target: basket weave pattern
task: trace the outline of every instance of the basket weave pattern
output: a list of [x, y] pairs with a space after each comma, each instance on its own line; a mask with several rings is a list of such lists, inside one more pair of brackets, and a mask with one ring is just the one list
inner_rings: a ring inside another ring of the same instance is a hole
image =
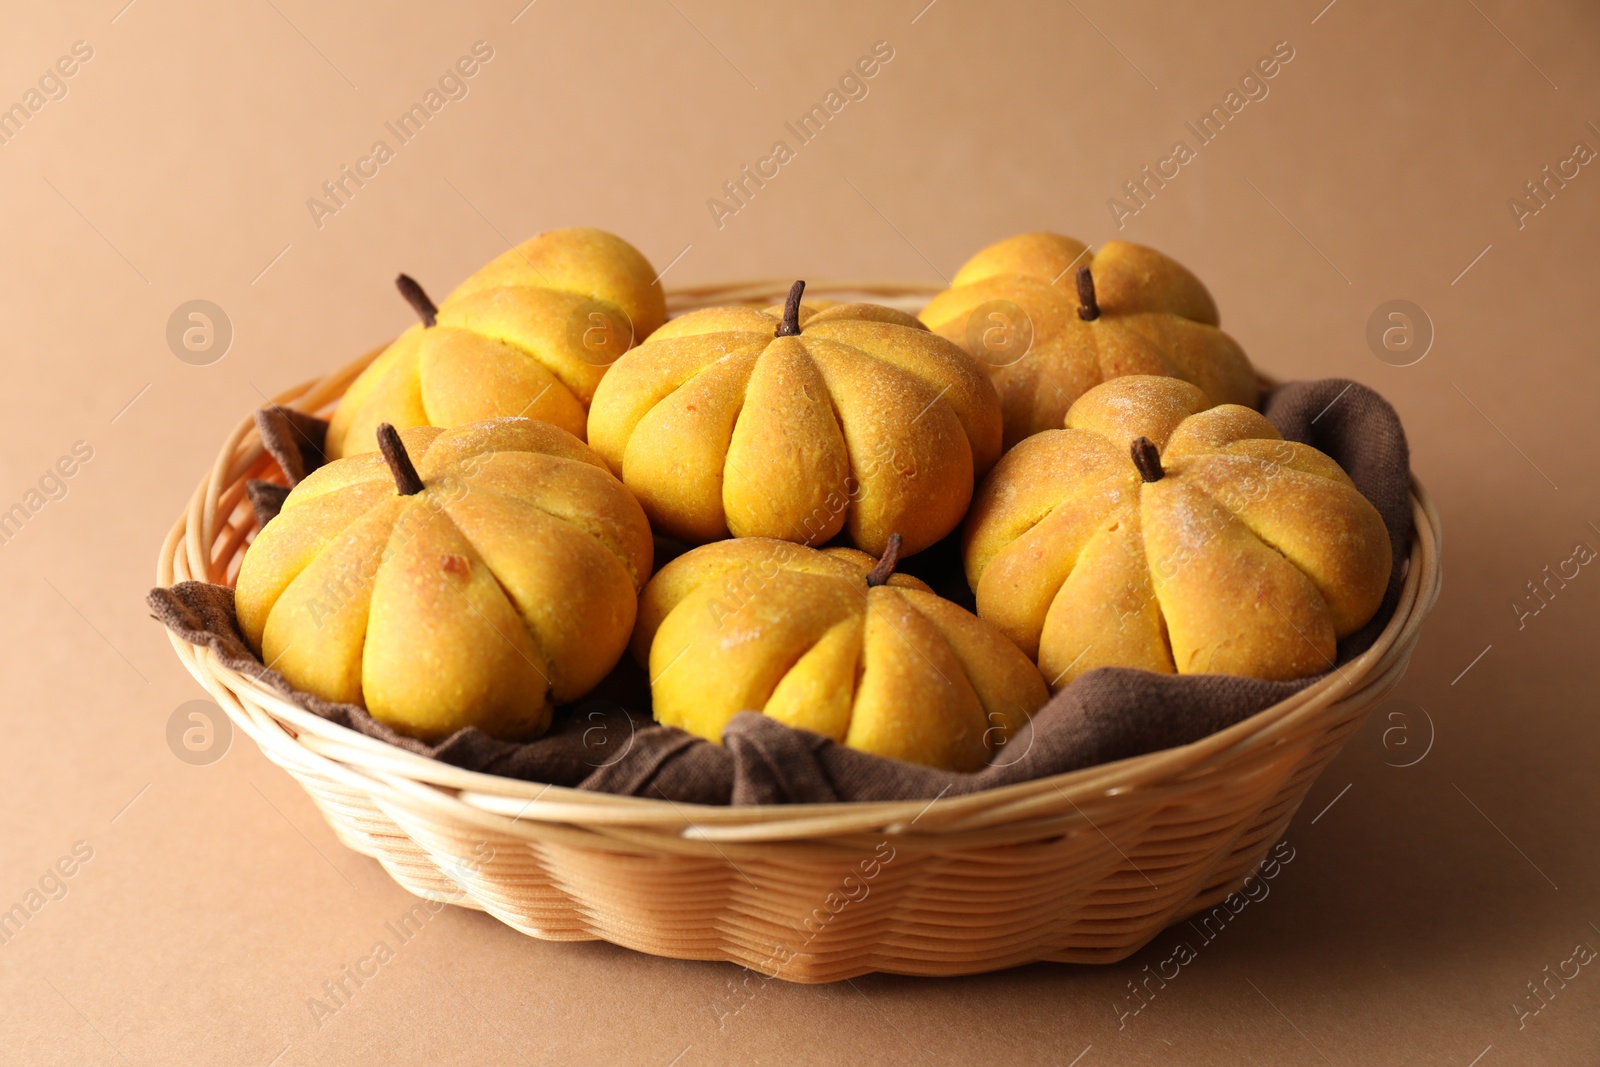
[[[484, 910], [523, 933], [549, 940], [602, 940], [665, 957], [731, 961], [788, 981], [825, 983], [873, 971], [926, 975], [972, 974], [1039, 960], [1093, 963], [1124, 959], [1173, 922], [1215, 905], [1236, 889], [1282, 835], [1314, 780], [1369, 711], [1399, 682], [1441, 585], [1440, 525], [1424, 489], [1413, 481], [1414, 541], [1396, 614], [1371, 649], [1312, 686], [1226, 730], [1187, 746], [970, 795], [912, 802], [718, 808], [581, 791], [471, 772], [417, 756], [323, 720], [174, 636], [177, 656], [241, 729], [306, 789], [342, 842], [377, 861], [412, 894]], [[163, 545], [156, 575], [161, 586], [189, 579], [232, 584], [255, 521], [245, 497], [246, 480], [280, 476], [248, 417], [235, 429]], [[787, 282], [679, 290], [668, 299], [673, 312], [726, 303], [772, 304], [782, 298]], [[334, 403], [376, 352], [274, 400], [316, 414]], [[807, 296], [868, 298], [915, 310], [932, 291], [921, 285], [841, 284], [811, 285]]]

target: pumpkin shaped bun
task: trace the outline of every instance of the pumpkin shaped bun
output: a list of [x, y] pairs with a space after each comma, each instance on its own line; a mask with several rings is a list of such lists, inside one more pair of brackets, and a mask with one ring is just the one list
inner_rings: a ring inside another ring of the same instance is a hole
[[900, 542], [893, 536], [882, 561], [849, 547], [817, 550], [776, 539], [741, 537], [696, 548], [663, 567], [643, 592], [632, 652], [649, 669], [655, 719], [719, 743], [726, 723], [741, 710], [759, 711], [788, 725], [816, 732], [858, 750], [946, 769], [973, 771], [1048, 699], [1048, 690], [1034, 665], [989, 624], [933, 593], [918, 579], [892, 573]]
[[636, 596], [651, 572], [653, 543], [647, 522], [636, 501], [587, 447], [562, 429], [528, 419], [501, 419], [454, 428], [377, 429], [382, 451], [331, 462], [300, 481], [245, 555], [237, 581], [236, 606], [241, 630], [252, 648], [296, 687], [326, 700], [363, 705], [374, 718], [409, 736], [434, 742], [467, 725], [508, 740], [541, 734], [550, 723], [552, 704], [576, 699], [604, 678], [626, 647], [637, 610]]
[[1381, 516], [1333, 460], [1310, 446], [1284, 441], [1263, 415], [1239, 405], [1216, 406], [1194, 385], [1170, 377], [1128, 376], [1099, 385], [1076, 400], [1063, 428], [1034, 435], [1006, 454], [976, 495], [965, 532], [964, 559], [979, 613], [1036, 660], [1054, 690], [1098, 666], [1123, 666], [1167, 673], [1221, 673], [1284, 681], [1322, 672], [1334, 666], [1337, 640], [1366, 624], [1377, 611], [1389, 578], [1393, 553]]
[[804, 283], [796, 282], [782, 311], [735, 307], [703, 309], [674, 319], [616, 362], [596, 391], [589, 418], [589, 441], [636, 494], [657, 531], [696, 545], [724, 538], [758, 536], [819, 545], [845, 530], [856, 547], [881, 555], [891, 532], [901, 532], [908, 555], [934, 543], [960, 525], [975, 481], [1001, 453], [999, 400], [980, 365], [907, 314], [873, 304], [843, 303], [818, 311], [799, 304]]
[[1197, 384], [1214, 402], [1256, 406], [1259, 389], [1254, 371], [1239, 345], [1219, 329], [1216, 305], [1201, 282], [1177, 262], [1149, 248], [1121, 241], [1109, 242], [1096, 253], [1072, 239], [1046, 232], [1013, 237], [980, 251], [958, 271], [949, 289], [935, 296], [920, 315], [933, 331], [964, 347], [988, 367], [1002, 403], [1007, 449], [1031, 434], [1060, 427], [1067, 410], [1080, 395], [1101, 382], [1129, 374], [1169, 375]]
[[548, 422], [584, 439], [588, 406], [606, 369], [639, 338], [645, 337], [665, 320], [664, 293], [646, 257], [620, 238], [596, 229], [576, 228], [546, 232], [504, 253], [470, 276], [437, 308], [414, 280], [402, 274], [396, 284], [422, 320], [403, 333], [354, 380], [333, 416], [326, 440], [331, 459], [376, 449], [375, 427], [384, 422], [401, 429], [425, 425], [450, 427], [496, 417], [528, 417]]

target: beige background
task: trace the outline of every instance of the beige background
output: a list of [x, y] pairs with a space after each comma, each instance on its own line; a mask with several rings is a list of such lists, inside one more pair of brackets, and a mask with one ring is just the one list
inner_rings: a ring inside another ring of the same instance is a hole
[[[81, 439], [94, 456], [0, 553], [5, 739], [0, 751], [0, 908], [19, 900], [79, 840], [93, 856], [0, 952], [0, 1061], [11, 1063], [955, 1063], [1263, 1063], [1571, 1064], [1600, 1062], [1600, 966], [1583, 967], [1535, 1016], [1529, 986], [1600, 936], [1595, 639], [1600, 574], [1588, 567], [1520, 630], [1512, 603], [1581, 541], [1600, 549], [1594, 306], [1600, 167], [1586, 166], [1519, 230], [1505, 202], [1581, 139], [1600, 149], [1600, 14], [1579, 0], [1164, 4], [1157, 0], [995, 6], [966, 0], [768, 5], [666, 0], [611, 5], [519, 0], [464, 5], [75, 0], [7, 11], [0, 47], [0, 105], [18, 99], [78, 40], [94, 55], [0, 152], [6, 254], [0, 258], [0, 511]], [[1180, 926], [1119, 967], [1044, 966], [941, 982], [875, 976], [832, 987], [736, 990], [737, 968], [652, 959], [600, 944], [546, 945], [456, 908], [440, 914], [334, 1016], [317, 1023], [306, 1005], [412, 904], [375, 864], [339, 847], [304, 795], [243, 738], [210, 767], [180, 763], [164, 740], [172, 709], [200, 695], [141, 606], [159, 542], [228, 428], [270, 393], [348, 359], [408, 321], [389, 279], [404, 268], [440, 291], [507, 245], [543, 229], [585, 222], [627, 235], [678, 284], [747, 276], [938, 278], [987, 241], [1030, 228], [1154, 243], [1205, 277], [1233, 334], [1278, 377], [1345, 375], [1374, 385], [1396, 403], [1446, 523], [1447, 589], [1403, 686], [1415, 752], [1434, 742], [1414, 767], [1360, 735], [1318, 783], [1289, 833], [1295, 861], [1120, 1032], [1126, 983], [1172, 951]], [[719, 230], [704, 203], [881, 39], [895, 56], [825, 131]], [[495, 56], [427, 127], [319, 229], [304, 204], [479, 39]], [[1285, 39], [1295, 59], [1118, 234], [1106, 200]], [[168, 315], [193, 297], [218, 302], [236, 330], [231, 351], [209, 367], [180, 363], [164, 340]], [[1397, 297], [1426, 308], [1438, 335], [1422, 362], [1397, 369], [1368, 350], [1368, 315]]]

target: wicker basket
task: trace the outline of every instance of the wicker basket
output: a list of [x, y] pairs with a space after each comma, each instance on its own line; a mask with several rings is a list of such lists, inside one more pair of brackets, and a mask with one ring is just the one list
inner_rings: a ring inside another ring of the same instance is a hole
[[[731, 961], [790, 982], [829, 982], [875, 971], [925, 975], [972, 974], [1040, 960], [1092, 963], [1122, 960], [1176, 920], [1213, 906], [1237, 888], [1282, 834], [1314, 781], [1370, 709], [1398, 683], [1440, 589], [1440, 523], [1426, 492], [1413, 482], [1414, 539], [1398, 609], [1373, 647], [1318, 683], [1224, 731], [1183, 747], [975, 794], [915, 802], [713, 807], [587, 792], [465, 771], [417, 756], [325, 721], [217, 662], [212, 652], [172, 639], [179, 658], [243, 731], [304, 786], [344, 844], [379, 861], [402, 886], [419, 896], [482, 909], [523, 933], [549, 940], [599, 940], [667, 957]], [[233, 432], [162, 547], [157, 580], [232, 582], [255, 522], [245, 501], [246, 479], [280, 476], [247, 417]], [[788, 287], [776, 282], [679, 290], [669, 299], [674, 312], [720, 303], [772, 304]], [[286, 392], [276, 400], [313, 413], [332, 405], [376, 352], [327, 377]], [[924, 286], [812, 285], [807, 296], [870, 298], [915, 310], [931, 291]]]

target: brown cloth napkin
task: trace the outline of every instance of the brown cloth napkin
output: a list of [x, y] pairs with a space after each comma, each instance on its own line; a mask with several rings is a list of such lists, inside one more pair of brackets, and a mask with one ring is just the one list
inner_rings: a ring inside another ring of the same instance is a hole
[[[629, 657], [585, 700], [558, 710], [550, 734], [531, 742], [498, 741], [475, 729], [464, 729], [433, 746], [402, 736], [353, 705], [332, 704], [296, 690], [252, 654], [238, 631], [231, 588], [194, 582], [152, 590], [147, 601], [155, 617], [185, 641], [212, 649], [225, 665], [259, 679], [300, 707], [353, 730], [465, 769], [577, 788], [706, 804], [755, 804], [928, 799], [997, 787], [1193, 742], [1263, 710], [1317, 679], [1284, 683], [1218, 675], [1164, 675], [1116, 667], [1092, 671], [1073, 681], [1035, 714], [1031, 725], [997, 750], [989, 766], [973, 774], [942, 771], [859, 752], [752, 712], [739, 713], [726, 728], [720, 746], [650, 721], [647, 682]], [[1266, 395], [1263, 412], [1287, 439], [1315, 446], [1336, 460], [1383, 516], [1396, 561], [1384, 602], [1373, 621], [1339, 645], [1340, 664], [1369, 647], [1394, 613], [1411, 536], [1408, 447], [1398, 416], [1381, 395], [1355, 382], [1331, 379], [1282, 385]], [[265, 409], [257, 415], [264, 441], [292, 484], [321, 463], [324, 424], [284, 409]], [[960, 569], [958, 534], [903, 566], [970, 608], [971, 597]], [[252, 491], [252, 503], [265, 523], [281, 504], [283, 487], [262, 483], [278, 492]]]

